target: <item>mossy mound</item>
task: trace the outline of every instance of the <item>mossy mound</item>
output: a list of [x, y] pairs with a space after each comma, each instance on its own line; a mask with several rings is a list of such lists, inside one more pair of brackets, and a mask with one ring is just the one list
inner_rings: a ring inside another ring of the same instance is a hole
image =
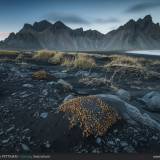
[[36, 80], [57, 80], [57, 78], [56, 77], [51, 75], [47, 72], [44, 70], [40, 70], [38, 71], [37, 71], [32, 74], [32, 78]]
[[97, 136], [101, 136], [105, 134], [111, 126], [117, 122], [120, 118], [118, 114], [109, 106], [105, 103], [99, 98], [95, 96], [87, 96], [85, 97], [79, 97], [65, 102], [59, 107], [59, 111], [62, 112], [64, 112], [68, 119], [69, 120], [70, 128], [72, 128], [75, 126], [79, 125], [82, 131], [83, 135], [83, 136], [87, 137], [91, 135]]

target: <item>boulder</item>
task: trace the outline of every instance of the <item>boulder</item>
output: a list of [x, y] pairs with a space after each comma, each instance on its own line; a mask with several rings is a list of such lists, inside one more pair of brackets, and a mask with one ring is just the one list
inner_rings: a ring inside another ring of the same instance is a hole
[[159, 111], [160, 111], [160, 93], [155, 91], [154, 91], [147, 93], [141, 100], [146, 104], [144, 108], [151, 111], [156, 111], [154, 112]]
[[131, 96], [129, 92], [123, 89], [119, 89], [116, 94], [117, 96], [121, 98], [121, 99], [125, 101], [129, 101], [131, 98]]
[[156, 118], [154, 119], [152, 115], [151, 117], [148, 113], [142, 112], [135, 106], [132, 105], [122, 100], [117, 96], [108, 94], [98, 94], [100, 95], [95, 95], [97, 96], [103, 100], [106, 103], [112, 107], [122, 118], [123, 119], [128, 123], [134, 125], [139, 125], [139, 124], [147, 126], [153, 129], [155, 129], [160, 130], [160, 124], [156, 119]]

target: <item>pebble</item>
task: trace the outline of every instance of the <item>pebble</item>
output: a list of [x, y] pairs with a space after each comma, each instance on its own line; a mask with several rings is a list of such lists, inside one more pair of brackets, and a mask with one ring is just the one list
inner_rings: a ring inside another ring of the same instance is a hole
[[153, 141], [154, 140], [158, 140], [158, 137], [156, 136], [152, 136]]
[[23, 84], [23, 87], [29, 88], [33, 88], [33, 85], [31, 84]]
[[22, 143], [21, 142], [21, 146], [24, 151], [29, 151], [30, 150], [28, 146], [26, 144]]
[[121, 141], [120, 144], [123, 148], [124, 147], [128, 146], [128, 143], [124, 141]]
[[71, 95], [66, 96], [64, 100], [65, 101], [69, 100], [74, 98], [74, 96], [70, 94]]
[[135, 148], [134, 150], [133, 146], [129, 145], [131, 146], [126, 146], [124, 149], [125, 152], [130, 153], [135, 153]]
[[44, 112], [40, 114], [40, 117], [44, 119], [48, 117], [48, 113], [46, 112]]
[[43, 95], [46, 96], [48, 95], [48, 90], [46, 89], [45, 88], [42, 92]]
[[99, 137], [96, 139], [96, 143], [99, 145], [103, 144], [102, 143], [101, 137], [100, 139]]
[[6, 140], [2, 140], [2, 143], [5, 144], [9, 142], [9, 139], [4, 139]]
[[112, 141], [108, 141], [107, 144], [112, 146], [116, 144]]
[[11, 127], [5, 131], [8, 133], [15, 129], [14, 125], [13, 127]]
[[47, 141], [44, 143], [46, 148], [50, 148], [51, 145], [50, 145], [49, 141]]

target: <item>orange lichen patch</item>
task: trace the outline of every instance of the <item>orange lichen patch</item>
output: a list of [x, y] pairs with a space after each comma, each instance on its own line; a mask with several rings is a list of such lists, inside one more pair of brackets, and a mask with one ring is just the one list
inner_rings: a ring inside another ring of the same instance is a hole
[[83, 136], [87, 137], [91, 135], [97, 136], [101, 136], [105, 134], [110, 127], [117, 122], [120, 118], [118, 114], [114, 111], [105, 103], [99, 98], [95, 96], [88, 96], [84, 97], [79, 97], [65, 102], [59, 107], [59, 111], [66, 113], [67, 116], [70, 123], [70, 126], [71, 128], [79, 124], [80, 128], [82, 129], [83, 135]]
[[32, 75], [33, 78], [39, 80], [44, 80], [48, 78], [48, 73], [46, 71], [42, 70], [36, 72], [35, 71]]

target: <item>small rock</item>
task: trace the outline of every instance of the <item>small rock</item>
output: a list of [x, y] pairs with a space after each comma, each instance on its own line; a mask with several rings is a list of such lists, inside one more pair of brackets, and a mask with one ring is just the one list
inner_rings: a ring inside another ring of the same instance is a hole
[[92, 150], [92, 153], [97, 154], [101, 153], [100, 152], [99, 149], [95, 148], [96, 149]]
[[60, 78], [64, 78], [68, 77], [68, 74], [64, 72], [62, 73], [58, 72], [60, 73], [56, 73], [54, 74], [56, 77], [62, 79]]
[[130, 153], [135, 153], [135, 148], [134, 150], [133, 146], [129, 145], [130, 146], [126, 146], [124, 149], [125, 152]]
[[31, 84], [23, 84], [23, 87], [29, 88], [33, 88], [33, 85]]
[[5, 131], [8, 133], [15, 129], [15, 126], [13, 126], [8, 129]]
[[6, 140], [2, 140], [2, 144], [5, 144], [9, 142], [9, 139], [4, 139]]
[[123, 148], [124, 147], [128, 146], [128, 143], [124, 141], [121, 141], [120, 144]]
[[49, 141], [47, 141], [44, 143], [46, 148], [50, 148], [51, 145], [50, 145]]
[[53, 85], [57, 83], [53, 81], [46, 83], [49, 85]]
[[98, 137], [96, 140], [96, 143], [99, 145], [101, 145], [102, 141], [101, 138]]
[[71, 84], [67, 82], [62, 79], [60, 79], [60, 81], [59, 79], [57, 83], [63, 85], [63, 87], [67, 89], [72, 90], [73, 88]]
[[131, 98], [131, 96], [129, 92], [123, 89], [119, 89], [116, 94], [118, 96], [123, 100], [125, 101], [129, 101]]
[[44, 119], [48, 117], [48, 113], [46, 112], [44, 112], [40, 114], [40, 117]]
[[107, 144], [113, 146], [116, 144], [112, 141], [108, 141]]
[[71, 95], [69, 95], [66, 97], [65, 97], [64, 101], [66, 101], [74, 98], [74, 96], [70, 94]]
[[152, 136], [153, 141], [154, 140], [158, 140], [158, 137], [156, 136]]
[[74, 75], [77, 76], [85, 76], [83, 77], [89, 76], [90, 73], [87, 71], [79, 71]]
[[4, 134], [4, 132], [2, 130], [0, 133], [0, 136]]
[[117, 133], [119, 131], [116, 129], [112, 132]]
[[45, 88], [42, 92], [43, 95], [46, 96], [48, 95], [48, 90], [46, 89]]
[[34, 118], [38, 118], [39, 116], [39, 112], [37, 110], [33, 115]]
[[24, 151], [30, 151], [29, 147], [25, 144], [23, 143], [21, 143], [21, 146]]
[[160, 111], [160, 93], [155, 91], [153, 91], [147, 94], [141, 99], [141, 100], [147, 105], [143, 107], [151, 111]]

